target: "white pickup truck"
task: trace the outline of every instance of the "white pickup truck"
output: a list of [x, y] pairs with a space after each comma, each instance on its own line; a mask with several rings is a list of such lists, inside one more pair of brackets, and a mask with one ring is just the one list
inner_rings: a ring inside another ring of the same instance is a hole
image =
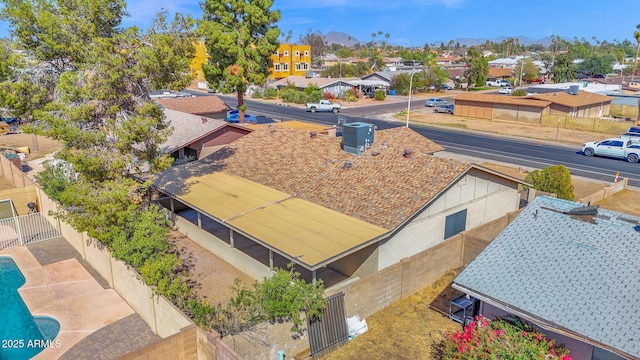
[[496, 87], [509, 86], [511, 85], [508, 81], [503, 79], [499, 79], [499, 80], [486, 81], [486, 86], [492, 86]]
[[588, 142], [582, 145], [582, 152], [587, 156], [591, 157], [595, 155], [609, 157], [624, 159], [632, 163], [637, 163], [640, 158], [640, 143], [634, 143], [631, 139], [620, 138], [611, 138], [596, 142]]
[[331, 101], [327, 100], [321, 100], [317, 103], [307, 103], [306, 106], [306, 110], [311, 112], [314, 113], [317, 111], [330, 111], [334, 113], [338, 113], [339, 112], [341, 108], [341, 104], [333, 103]]

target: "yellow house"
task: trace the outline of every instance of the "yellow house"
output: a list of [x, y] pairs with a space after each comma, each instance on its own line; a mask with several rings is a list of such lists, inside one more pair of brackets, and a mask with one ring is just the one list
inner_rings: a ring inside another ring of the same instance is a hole
[[307, 71], [310, 70], [311, 58], [311, 49], [310, 45], [281, 44], [271, 57], [272, 65], [270, 71], [269, 79], [278, 79], [285, 78], [291, 75], [305, 76]]

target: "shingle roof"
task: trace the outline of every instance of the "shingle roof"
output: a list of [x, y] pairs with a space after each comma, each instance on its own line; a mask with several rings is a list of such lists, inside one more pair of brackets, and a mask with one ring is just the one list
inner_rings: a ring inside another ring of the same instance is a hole
[[[230, 144], [224, 149], [207, 157], [210, 171], [224, 171], [353, 217], [386, 229], [393, 229], [409, 218], [471, 167], [470, 163], [432, 157], [433, 153], [444, 149], [405, 126], [376, 132], [373, 146], [360, 156], [347, 153], [340, 149], [340, 138], [326, 136], [310, 137], [309, 132], [283, 127], [272, 126], [258, 129]], [[403, 158], [405, 148], [413, 148], [413, 158]], [[352, 161], [352, 167], [343, 169], [346, 160]]]
[[609, 104], [614, 98], [607, 96], [585, 91], [579, 91], [578, 95], [573, 95], [562, 92], [540, 94], [529, 96], [527, 98], [548, 101], [570, 107], [575, 107], [591, 105], [597, 105], [603, 103]]
[[513, 70], [509, 68], [499, 68], [491, 67], [490, 69], [489, 67], [488, 75], [492, 77], [508, 77], [512, 76], [512, 74]]
[[552, 103], [549, 101], [541, 100], [510, 96], [488, 94], [474, 93], [463, 93], [456, 95], [453, 99], [456, 101], [462, 100], [463, 101], [471, 101], [489, 103], [520, 105], [544, 108], [550, 105]]
[[539, 196], [454, 280], [454, 286], [485, 297], [510, 308], [528, 314], [537, 321], [600, 343], [636, 357], [640, 357], [640, 233], [640, 218], [599, 208], [596, 217], [566, 215], [562, 213], [584, 205], [570, 201]]
[[174, 129], [172, 133], [164, 143], [159, 146], [163, 153], [170, 153], [210, 133], [215, 130], [224, 126], [233, 126], [222, 120], [211, 119], [200, 116], [178, 111], [167, 109], [165, 108], [164, 112], [167, 120]]
[[216, 96], [198, 96], [192, 97], [166, 99], [160, 99], [155, 101], [164, 107], [164, 108], [186, 113], [195, 114], [203, 114], [224, 112], [230, 109], [223, 101]]

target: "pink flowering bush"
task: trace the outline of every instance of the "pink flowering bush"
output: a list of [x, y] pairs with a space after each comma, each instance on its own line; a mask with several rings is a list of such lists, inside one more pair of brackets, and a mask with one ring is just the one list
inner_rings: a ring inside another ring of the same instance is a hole
[[503, 360], [512, 359], [567, 360], [571, 360], [566, 349], [561, 346], [555, 346], [555, 340], [547, 339], [528, 325], [523, 323], [519, 320], [505, 319], [498, 319], [491, 321], [483, 317], [477, 317], [469, 325], [462, 330], [447, 334], [445, 339], [440, 348], [441, 359], [447, 360], [452, 359], [499, 359]]

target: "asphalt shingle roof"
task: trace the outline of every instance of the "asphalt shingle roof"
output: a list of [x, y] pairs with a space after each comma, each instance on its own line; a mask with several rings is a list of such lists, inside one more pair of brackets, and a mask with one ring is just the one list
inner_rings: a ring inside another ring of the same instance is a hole
[[640, 267], [640, 218], [599, 208], [597, 216], [573, 216], [562, 213], [584, 205], [570, 201], [539, 196], [453, 281], [455, 285], [518, 310], [561, 329], [569, 331], [636, 357], [640, 357]]
[[[311, 138], [309, 132], [285, 127], [273, 126], [260, 128], [228, 145], [223, 149], [197, 162], [201, 172], [224, 171], [342, 213], [386, 229], [393, 229], [409, 218], [471, 167], [470, 163], [433, 157], [433, 153], [444, 149], [440, 145], [405, 127], [376, 131], [373, 146], [359, 156], [340, 150], [340, 137], [322, 136]], [[413, 155], [410, 159], [403, 156], [405, 148], [413, 149]], [[353, 166], [344, 169], [345, 160], [350, 160]]]

